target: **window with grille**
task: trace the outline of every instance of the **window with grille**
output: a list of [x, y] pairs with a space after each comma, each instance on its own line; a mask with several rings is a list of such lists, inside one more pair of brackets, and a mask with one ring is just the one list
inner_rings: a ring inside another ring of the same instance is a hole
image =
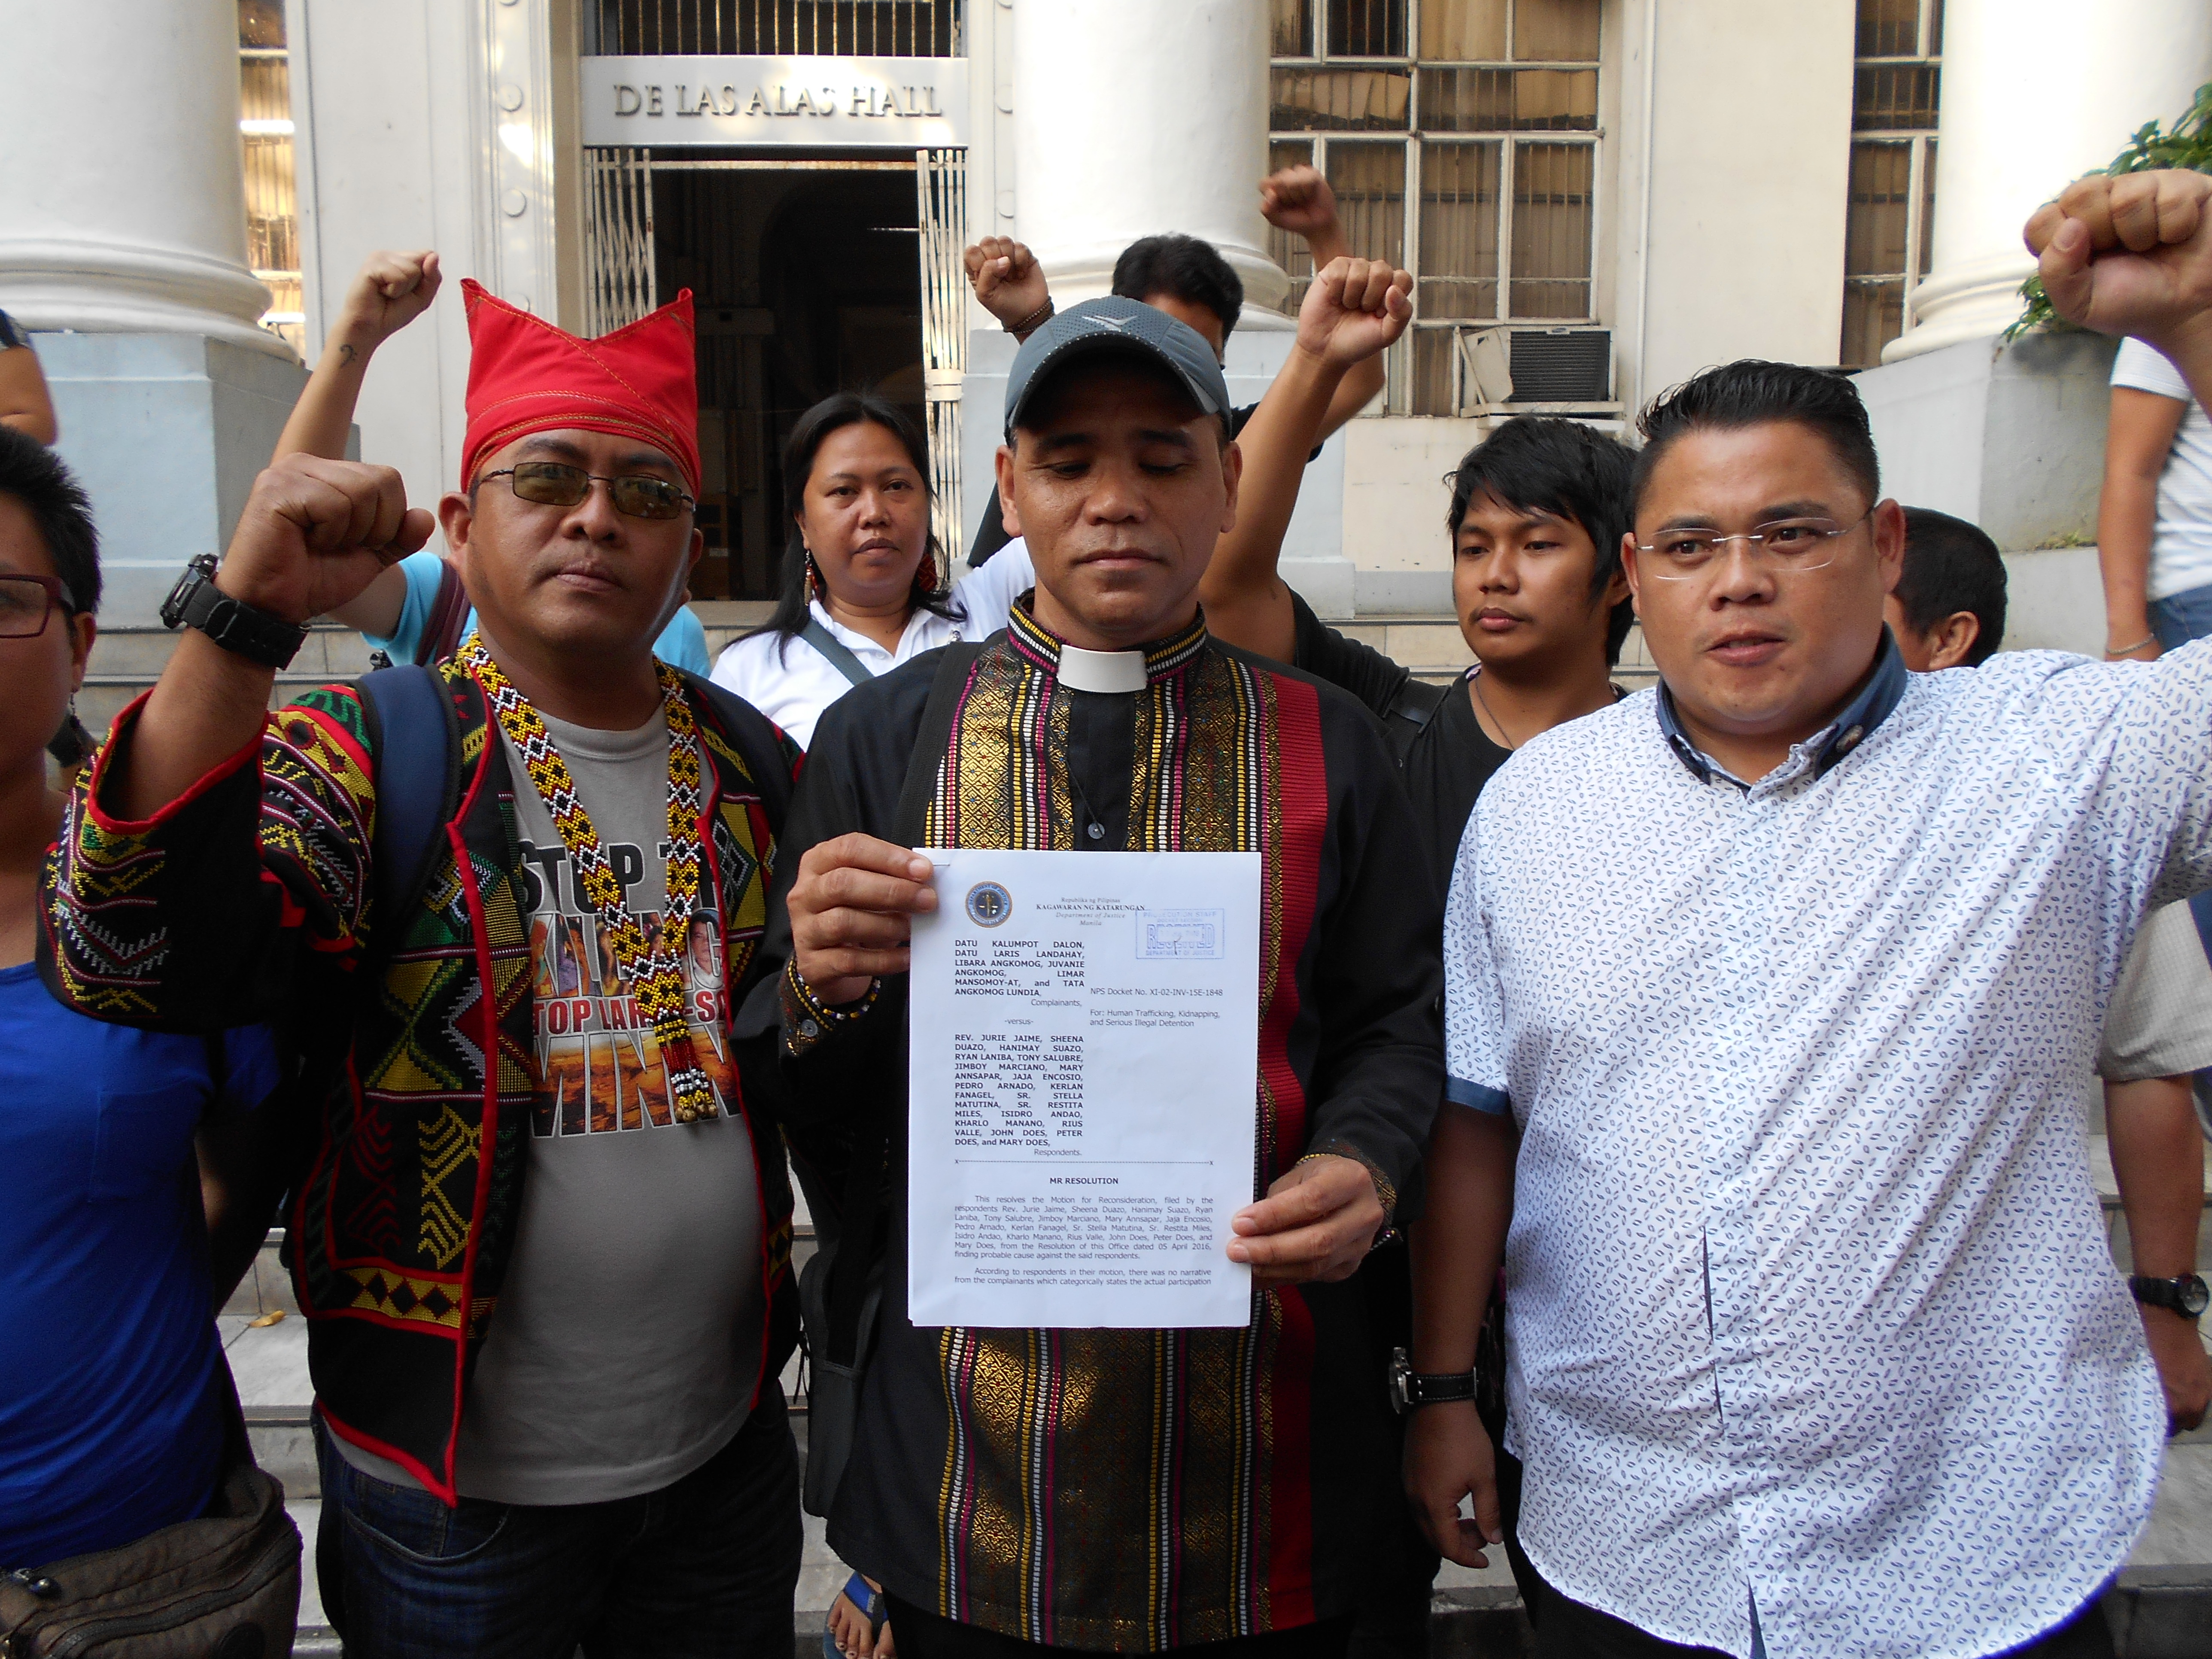
[[240, 91], [240, 131], [250, 265], [253, 275], [270, 289], [272, 303], [259, 322], [304, 355], [304, 311], [298, 245], [293, 123], [289, 94], [289, 58], [282, 0], [238, 0]]
[[584, 0], [584, 51], [591, 55], [695, 54], [947, 57], [962, 55], [960, 0]]
[[1930, 264], [1940, 84], [1942, 0], [1858, 0], [1844, 308], [1839, 362], [1849, 368], [1878, 365], [1883, 348], [1904, 331], [1907, 305]]
[[[1592, 321], [1601, 0], [1273, 0], [1271, 167], [1312, 162], [1328, 178], [1353, 250], [1401, 264], [1416, 276], [1415, 323], [1392, 353], [1387, 403], [1391, 413], [1455, 415], [1472, 401], [1462, 364], [1463, 336], [1513, 324], [1563, 325]], [[1301, 238], [1273, 232], [1271, 252], [1294, 279], [1285, 307], [1294, 312], [1313, 273]]]

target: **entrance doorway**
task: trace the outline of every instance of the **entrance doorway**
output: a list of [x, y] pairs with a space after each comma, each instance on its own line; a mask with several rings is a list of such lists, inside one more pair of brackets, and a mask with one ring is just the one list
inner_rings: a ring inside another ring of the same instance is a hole
[[915, 165], [912, 161], [731, 158], [652, 162], [651, 213], [654, 286], [664, 299], [690, 287], [697, 319], [702, 494], [699, 519], [709, 547], [691, 588], [697, 599], [774, 598], [781, 582], [791, 521], [780, 475], [782, 447], [801, 412], [837, 390], [869, 390], [898, 405], [927, 433], [923, 324]]

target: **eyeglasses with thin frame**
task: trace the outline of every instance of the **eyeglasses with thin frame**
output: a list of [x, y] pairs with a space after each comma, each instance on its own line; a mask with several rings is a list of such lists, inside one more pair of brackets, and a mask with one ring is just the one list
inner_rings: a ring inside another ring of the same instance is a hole
[[1636, 544], [1637, 550], [1654, 562], [1647, 568], [1659, 579], [1673, 580], [1686, 580], [1706, 571], [1729, 543], [1742, 540], [1753, 553], [1764, 550], [1770, 566], [1778, 572], [1800, 573], [1825, 568], [1834, 562], [1832, 542], [1869, 521], [1875, 509], [1871, 507], [1857, 520], [1844, 526], [1826, 516], [1797, 517], [1760, 524], [1751, 532], [1726, 534], [1706, 528], [1685, 528], [1662, 532], [1653, 544]]
[[672, 520], [696, 505], [694, 498], [677, 485], [663, 479], [642, 475], [612, 477], [590, 474], [580, 467], [554, 462], [525, 462], [479, 475], [477, 484], [506, 476], [516, 497], [532, 503], [574, 507], [586, 500], [593, 483], [607, 483], [611, 501], [617, 512], [631, 517], [655, 520]]
[[26, 638], [41, 635], [52, 611], [58, 608], [72, 615], [77, 608], [67, 584], [58, 578], [26, 574], [0, 574], [0, 638]]

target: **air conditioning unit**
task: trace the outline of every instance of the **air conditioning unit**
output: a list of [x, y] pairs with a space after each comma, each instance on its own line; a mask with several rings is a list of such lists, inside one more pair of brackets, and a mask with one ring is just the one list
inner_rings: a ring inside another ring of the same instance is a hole
[[1510, 333], [1510, 401], [1518, 404], [1599, 404], [1611, 401], [1611, 331], [1606, 328], [1516, 329]]

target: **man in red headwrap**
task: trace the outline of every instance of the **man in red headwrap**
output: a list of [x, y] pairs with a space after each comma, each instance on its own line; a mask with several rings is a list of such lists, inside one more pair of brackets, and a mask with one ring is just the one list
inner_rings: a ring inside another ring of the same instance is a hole
[[44, 965], [58, 995], [93, 1016], [174, 1031], [274, 1021], [302, 1060], [300, 1085], [262, 1134], [270, 1178], [262, 1201], [234, 1190], [216, 1235], [258, 1243], [280, 1189], [315, 1384], [324, 1517], [318, 1552], [325, 1603], [354, 1656], [787, 1653], [800, 1544], [794, 1449], [777, 1376], [793, 1342], [786, 1165], [731, 1040], [730, 1011], [749, 992], [797, 752], [751, 708], [653, 656], [700, 552], [694, 341], [690, 295], [602, 339], [580, 340], [465, 283], [474, 350], [459, 487], [437, 509], [478, 621], [450, 661], [314, 689], [269, 716], [271, 686], [313, 617], [341, 606], [430, 532], [392, 470], [293, 453], [260, 476], [223, 562], [194, 561], [163, 614], [185, 632], [157, 687], [123, 715], [64, 825]]

